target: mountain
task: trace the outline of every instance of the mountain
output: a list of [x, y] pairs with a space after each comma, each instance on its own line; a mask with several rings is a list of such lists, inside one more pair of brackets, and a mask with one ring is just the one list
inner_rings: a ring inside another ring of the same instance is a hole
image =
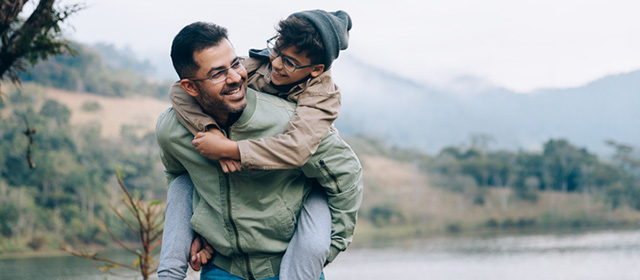
[[436, 153], [443, 147], [468, 143], [474, 135], [491, 136], [494, 140], [489, 147], [496, 148], [539, 150], [544, 142], [552, 138], [563, 138], [597, 153], [607, 153], [611, 151], [604, 142], [610, 139], [640, 147], [640, 131], [638, 124], [640, 113], [640, 71], [608, 76], [580, 87], [563, 89], [542, 89], [524, 94], [493, 86], [473, 77], [461, 77], [453, 88], [442, 88], [404, 78], [393, 73], [367, 64], [353, 57], [345, 56], [335, 63], [332, 71], [336, 82], [342, 89], [343, 106], [341, 115], [335, 125], [343, 135], [365, 134], [384, 139], [395, 145], [419, 149], [431, 153]]

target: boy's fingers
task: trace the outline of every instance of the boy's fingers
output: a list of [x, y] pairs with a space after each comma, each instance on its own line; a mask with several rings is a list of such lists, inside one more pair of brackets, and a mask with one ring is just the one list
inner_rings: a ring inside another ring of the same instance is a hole
[[205, 250], [204, 250], [201, 252], [202, 256], [202, 264], [206, 264], [211, 257], [211, 255]]
[[233, 163], [236, 167], [238, 171], [242, 171], [242, 168], [239, 162], [234, 160]]
[[221, 167], [224, 173], [229, 173], [229, 169], [224, 162], [220, 162]]
[[230, 172], [235, 172], [237, 171], [235, 165], [232, 163], [228, 161], [226, 162], [228, 163], [226, 163]]
[[239, 162], [235, 160], [227, 159], [222, 159], [219, 161], [222, 167], [223, 165], [223, 171], [226, 173], [230, 173], [243, 170]]

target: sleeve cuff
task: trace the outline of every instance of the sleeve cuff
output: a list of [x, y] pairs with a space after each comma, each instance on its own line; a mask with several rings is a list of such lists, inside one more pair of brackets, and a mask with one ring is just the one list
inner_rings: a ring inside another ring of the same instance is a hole
[[328, 256], [326, 261], [330, 263], [331, 262], [333, 262], [337, 256], [337, 255], [342, 251], [335, 247], [336, 246], [331, 245], [330, 248], [330, 252], [329, 256]]

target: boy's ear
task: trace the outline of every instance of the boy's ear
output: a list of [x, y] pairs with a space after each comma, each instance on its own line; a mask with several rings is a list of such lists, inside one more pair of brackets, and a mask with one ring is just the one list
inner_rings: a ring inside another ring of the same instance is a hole
[[199, 95], [199, 91], [195, 85], [195, 82], [187, 79], [182, 79], [180, 82], [181, 87], [190, 95], [194, 97], [196, 97]]
[[323, 64], [319, 64], [312, 67], [312, 69], [311, 76], [315, 78], [316, 77], [320, 75], [324, 72], [325, 65]]

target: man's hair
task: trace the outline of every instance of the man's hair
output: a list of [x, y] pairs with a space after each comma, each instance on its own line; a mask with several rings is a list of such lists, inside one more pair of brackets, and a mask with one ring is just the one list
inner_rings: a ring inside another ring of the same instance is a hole
[[221, 43], [223, 39], [228, 39], [227, 29], [212, 23], [200, 22], [195, 22], [183, 28], [175, 37], [172, 43], [171, 52], [171, 58], [175, 70], [181, 79], [192, 77], [200, 67], [194, 59], [194, 53], [207, 48], [217, 46]]
[[294, 16], [289, 17], [280, 21], [277, 29], [278, 35], [278, 39], [276, 47], [280, 49], [284, 49], [290, 46], [295, 46], [299, 53], [307, 51], [307, 56], [311, 61], [312, 64], [320, 64], [325, 62], [326, 55], [322, 37], [311, 22], [305, 18]]

